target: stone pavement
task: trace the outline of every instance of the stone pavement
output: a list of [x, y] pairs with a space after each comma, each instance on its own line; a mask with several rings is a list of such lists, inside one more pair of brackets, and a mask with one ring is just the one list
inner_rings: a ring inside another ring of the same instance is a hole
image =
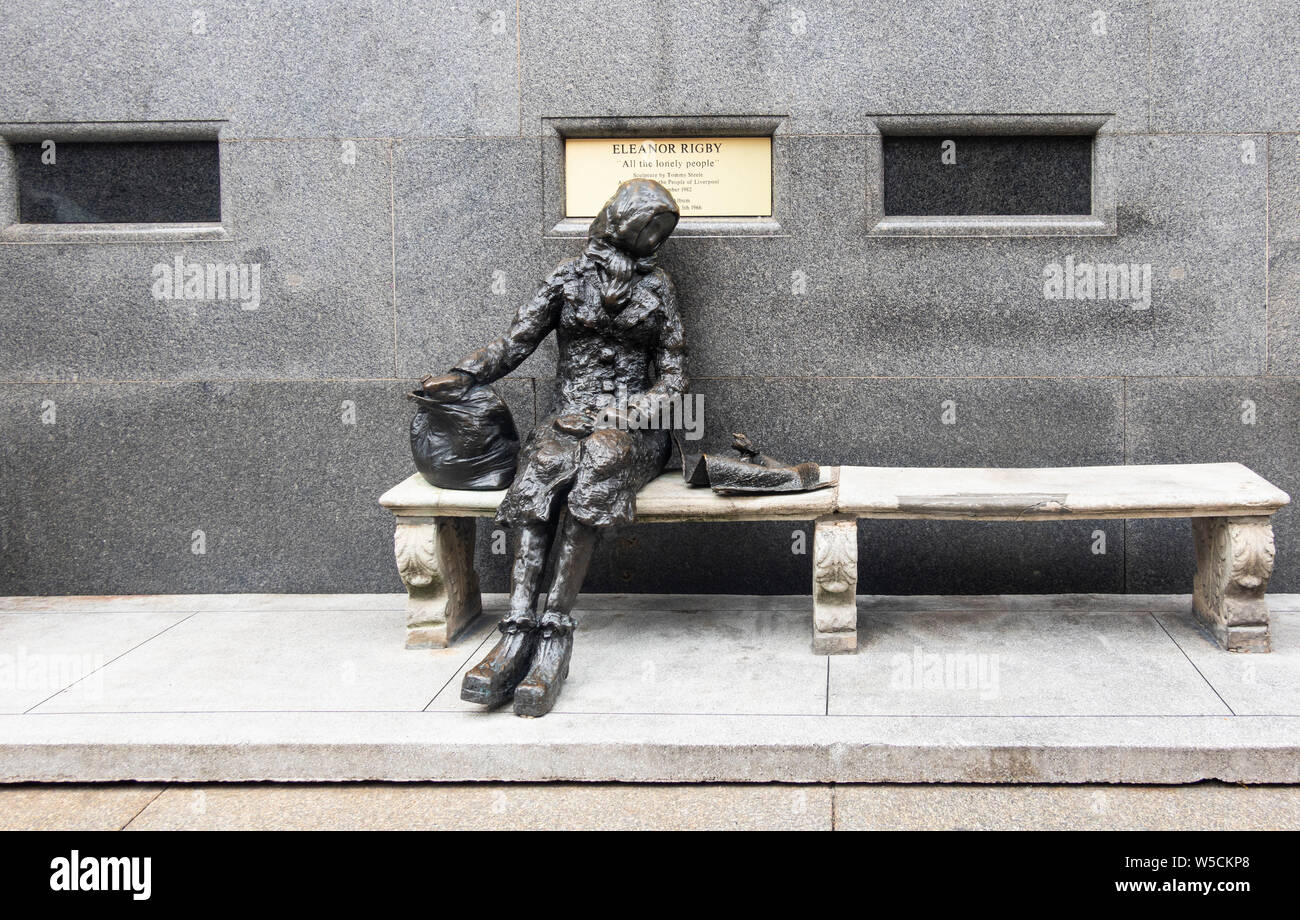
[[1239, 830], [1300, 828], [1300, 788], [1292, 786], [1237, 786], [1212, 782], [1181, 786], [1028, 785], [883, 785], [506, 783], [188, 784], [27, 784], [0, 786], [0, 830], [333, 829], [786, 829], [833, 830], [908, 829], [1196, 829]]
[[[810, 814], [834, 797], [837, 811], [883, 800], [885, 786], [853, 791], [851, 783], [954, 783], [1290, 784], [1300, 782], [1300, 595], [1273, 596], [1275, 651], [1264, 656], [1224, 653], [1191, 621], [1187, 596], [860, 597], [860, 650], [849, 656], [815, 656], [809, 649], [810, 601], [807, 597], [597, 596], [583, 598], [572, 674], [556, 712], [540, 721], [480, 710], [458, 700], [459, 675], [481, 655], [494, 635], [490, 614], [449, 650], [405, 650], [401, 595], [209, 596], [0, 599], [0, 779], [9, 782], [437, 781], [725, 784], [657, 788], [686, 804], [731, 796], [741, 815], [787, 810], [781, 789], [730, 785], [796, 783]], [[194, 789], [179, 786], [141, 803], [137, 787], [86, 789], [110, 824], [134, 806], [143, 820]], [[228, 788], [210, 793], [215, 821], [234, 821], [244, 799]], [[900, 787], [889, 812], [921, 814], [942, 804], [917, 804], [915, 787]], [[1040, 793], [1075, 803], [1052, 807], [1072, 814], [1094, 800], [1077, 788]], [[629, 787], [591, 786], [572, 790], [602, 812], [599, 796], [624, 795]], [[271, 794], [325, 801], [333, 794], [327, 787], [297, 787]], [[411, 786], [426, 803], [454, 795], [451, 786]], [[3, 793], [43, 796], [43, 787], [17, 786]], [[709, 805], [705, 825], [729, 811]], [[1029, 803], [1032, 785], [1012, 794]], [[401, 797], [392, 788], [363, 794]]]

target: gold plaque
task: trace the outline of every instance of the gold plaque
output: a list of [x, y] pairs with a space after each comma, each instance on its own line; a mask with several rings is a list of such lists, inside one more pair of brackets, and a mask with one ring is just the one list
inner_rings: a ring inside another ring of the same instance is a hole
[[565, 140], [566, 217], [593, 218], [622, 181], [634, 178], [654, 179], [671, 191], [684, 217], [763, 217], [772, 215], [771, 137], [667, 137], [663, 138], [569, 138]]

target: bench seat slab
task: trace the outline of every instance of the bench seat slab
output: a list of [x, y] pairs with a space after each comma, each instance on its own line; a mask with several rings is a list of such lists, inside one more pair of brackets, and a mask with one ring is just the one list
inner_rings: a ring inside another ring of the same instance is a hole
[[1290, 496], [1240, 463], [1214, 463], [1051, 468], [929, 468], [841, 467], [836, 511], [870, 518], [947, 519], [997, 521], [1269, 515], [1288, 503]]
[[[836, 490], [833, 486], [807, 492], [734, 496], [720, 495], [707, 488], [688, 486], [677, 471], [663, 473], [646, 485], [637, 495], [637, 520], [641, 522], [811, 520], [835, 511]], [[443, 489], [431, 485], [418, 473], [390, 489], [380, 499], [380, 504], [399, 517], [410, 514], [461, 517], [493, 517], [506, 491], [467, 491]], [[832, 482], [837, 472], [837, 467], [822, 467], [823, 481]]]

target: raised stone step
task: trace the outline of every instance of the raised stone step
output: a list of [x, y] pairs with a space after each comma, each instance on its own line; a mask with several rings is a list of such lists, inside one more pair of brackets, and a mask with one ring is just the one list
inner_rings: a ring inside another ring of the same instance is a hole
[[[1300, 595], [1277, 596], [1275, 651], [1269, 656], [1224, 655], [1191, 617], [1189, 596], [1078, 595], [1041, 597], [858, 598], [865, 642], [853, 656], [810, 656], [803, 637], [808, 598], [587, 596], [580, 602], [573, 672], [556, 712], [535, 721], [459, 701], [459, 679], [493, 637], [487, 617], [456, 648], [416, 651], [400, 649], [402, 596], [226, 597], [4, 599], [0, 609], [0, 781], [477, 780], [852, 782], [1300, 782]], [[500, 611], [504, 597], [487, 595], [488, 609]]]

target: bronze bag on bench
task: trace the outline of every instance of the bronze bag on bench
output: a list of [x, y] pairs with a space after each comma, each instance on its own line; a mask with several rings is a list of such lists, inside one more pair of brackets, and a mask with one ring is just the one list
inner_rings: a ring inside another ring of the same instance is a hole
[[490, 386], [476, 385], [471, 387], [457, 400], [436, 400], [417, 390], [407, 395], [419, 405], [410, 429], [412, 455], [417, 469], [432, 484], [442, 488], [464, 490], [494, 490], [506, 488], [514, 478], [520, 444], [516, 427], [509, 409], [504, 401]]

